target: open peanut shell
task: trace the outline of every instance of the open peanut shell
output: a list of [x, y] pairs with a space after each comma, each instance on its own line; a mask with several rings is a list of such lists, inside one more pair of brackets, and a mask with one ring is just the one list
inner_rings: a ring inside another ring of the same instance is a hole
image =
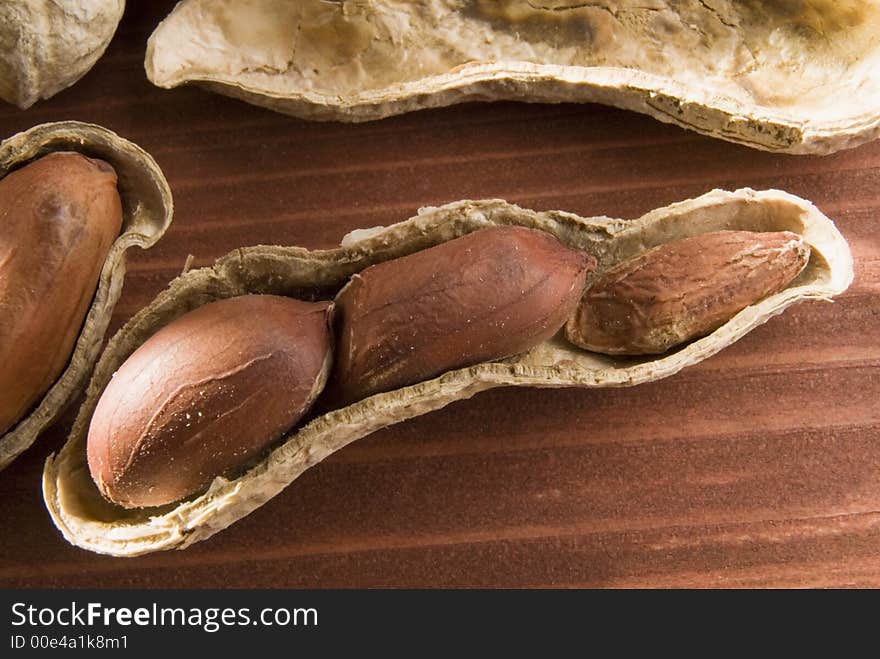
[[[437, 208], [422, 209], [418, 216], [390, 227], [353, 232], [337, 250], [311, 251], [295, 247], [261, 246], [238, 249], [209, 266], [181, 275], [147, 307], [137, 314], [109, 343], [96, 368], [87, 395], [65, 447], [46, 461], [43, 483], [44, 499], [54, 522], [70, 543], [97, 552], [124, 557], [188, 546], [222, 530], [275, 496], [307, 469], [353, 441], [383, 427], [435, 410], [490, 388], [509, 385], [539, 387], [604, 387], [629, 386], [662, 378], [709, 357], [796, 302], [809, 299], [829, 299], [845, 290], [853, 278], [853, 262], [847, 243], [829, 219], [808, 202], [783, 192], [742, 190], [735, 192], [714, 191], [701, 197], [662, 208], [633, 221], [597, 217], [588, 219], [560, 211], [535, 212], [498, 200], [456, 202]], [[286, 436], [268, 456], [236, 479], [216, 478], [205, 493], [163, 508], [126, 510], [104, 500], [91, 480], [86, 460], [86, 440], [90, 419], [102, 391], [124, 360], [158, 329], [189, 310], [214, 300], [249, 293], [269, 293], [306, 298], [330, 298], [352, 275], [370, 265], [424, 249], [483, 227], [512, 223], [549, 232], [568, 245], [585, 250], [598, 259], [595, 277], [616, 263], [659, 244], [700, 233], [724, 229], [768, 231], [787, 230], [801, 234], [813, 250], [807, 267], [788, 288], [743, 310], [716, 331], [668, 353], [647, 358], [611, 357], [584, 351], [568, 343], [561, 334], [516, 357], [448, 372], [431, 380], [372, 397], [323, 414]]]
[[146, 250], [157, 242], [171, 224], [173, 209], [172, 196], [166, 180], [153, 158], [139, 147], [103, 127], [71, 121], [39, 125], [0, 142], [0, 177], [48, 153], [56, 151], [75, 151], [107, 161], [115, 168], [118, 178], [117, 187], [122, 202], [123, 222], [121, 232], [106, 257], [96, 291], [67, 366], [59, 378], [30, 412], [0, 438], [0, 470], [6, 466], [33, 443], [41, 432], [54, 422], [83, 390], [98, 359], [114, 307], [121, 294], [126, 268], [126, 251], [135, 245]]
[[364, 121], [415, 110], [463, 102], [507, 99], [540, 102], [599, 102], [639, 112], [714, 137], [769, 151], [822, 154], [861, 144], [880, 134], [880, 4], [867, 0], [770, 0], [607, 0], [601, 3], [566, 0], [298, 0], [183, 0], [157, 28], [149, 40], [145, 63], [148, 78], [165, 89], [190, 82], [282, 112], [309, 119]]

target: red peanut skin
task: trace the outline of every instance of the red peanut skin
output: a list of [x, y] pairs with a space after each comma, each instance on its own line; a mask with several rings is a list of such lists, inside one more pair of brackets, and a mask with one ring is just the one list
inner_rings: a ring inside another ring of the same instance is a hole
[[566, 326], [567, 337], [573, 343], [585, 349], [606, 354], [660, 354], [688, 340], [709, 334], [746, 307], [785, 288], [803, 270], [809, 259], [810, 249], [799, 235], [789, 232], [718, 231], [664, 244], [617, 265], [600, 276], [585, 293], [576, 313]]
[[338, 406], [375, 394], [413, 384], [452, 370], [521, 353], [555, 334], [572, 313], [584, 287], [586, 274], [595, 267], [595, 259], [584, 252], [571, 249], [546, 232], [514, 226], [486, 228], [411, 255], [369, 267], [355, 276], [336, 297], [334, 315], [337, 349], [332, 385], [327, 399]]
[[57, 152], [40, 158], [0, 180], [0, 435], [12, 428], [42, 397], [62, 373], [69, 361], [96, 289], [108, 253], [122, 226], [122, 210], [115, 171], [109, 164], [71, 152]]
[[93, 479], [104, 497], [126, 508], [149, 507], [171, 503], [206, 489], [216, 476], [227, 475], [249, 464], [290, 429], [305, 415], [325, 383], [332, 357], [329, 302], [312, 303], [271, 295], [246, 295], [206, 304], [166, 325], [140, 346], [122, 365], [104, 391], [93, 414], [87, 440], [88, 465]]

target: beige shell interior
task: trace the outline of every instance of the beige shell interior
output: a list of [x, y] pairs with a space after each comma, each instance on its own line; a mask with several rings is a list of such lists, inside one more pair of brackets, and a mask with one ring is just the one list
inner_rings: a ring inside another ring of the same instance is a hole
[[[251, 512], [283, 489], [308, 468], [353, 441], [383, 427], [417, 416], [493, 387], [508, 385], [543, 387], [594, 387], [627, 386], [662, 378], [709, 357], [795, 302], [807, 299], [829, 299], [849, 287], [854, 268], [848, 245], [831, 221], [808, 202], [783, 192], [742, 190], [735, 192], [717, 191], [649, 213], [638, 220], [628, 221], [600, 217], [585, 219], [563, 211], [533, 212], [498, 200], [457, 202], [437, 208], [422, 209], [417, 217], [389, 227], [353, 232], [337, 250], [311, 251], [295, 247], [258, 246], [236, 250], [209, 267], [188, 272], [179, 277], [111, 340], [95, 370], [87, 395], [65, 447], [46, 461], [43, 483], [45, 501], [54, 522], [69, 542], [95, 552], [127, 556], [186, 546], [209, 537]], [[124, 359], [158, 329], [189, 310], [217, 299], [249, 293], [271, 293], [306, 298], [330, 298], [352, 275], [369, 265], [411, 253], [489, 225], [514, 224], [548, 231], [567, 244], [593, 253], [599, 264], [594, 277], [621, 260], [668, 241], [719, 229], [788, 230], [801, 234], [812, 247], [811, 261], [801, 275], [785, 290], [743, 310], [715, 332], [667, 354], [644, 358], [625, 358], [600, 355], [577, 349], [559, 336], [513, 358], [453, 371], [434, 379], [370, 398], [322, 415], [288, 435], [266, 458], [235, 479], [217, 478], [205, 494], [161, 509], [124, 510], [103, 499], [89, 477], [85, 448], [88, 423], [103, 389]]]
[[795, 153], [826, 153], [877, 138], [880, 125], [880, 3], [870, 0], [339, 0], [183, 0], [150, 37], [145, 63], [148, 77], [156, 85], [168, 88], [190, 81], [276, 110], [305, 118], [361, 121], [469, 100], [509, 99], [550, 102], [600, 102], [638, 111], [700, 132], [762, 149]]
[[173, 211], [172, 196], [166, 180], [153, 158], [139, 147], [103, 127], [76, 122], [58, 122], [40, 125], [11, 137], [0, 144], [0, 178], [9, 172], [49, 152], [69, 150], [104, 159], [116, 169], [123, 210], [123, 224], [121, 233], [112, 246], [105, 261], [94, 298], [85, 320], [67, 368], [34, 409], [15, 426], [0, 438], [0, 469], [6, 466], [33, 443], [41, 432], [54, 422], [83, 390], [97, 360], [114, 307], [121, 293], [126, 269], [125, 260], [126, 251], [134, 245], [146, 249], [156, 243], [171, 223]]

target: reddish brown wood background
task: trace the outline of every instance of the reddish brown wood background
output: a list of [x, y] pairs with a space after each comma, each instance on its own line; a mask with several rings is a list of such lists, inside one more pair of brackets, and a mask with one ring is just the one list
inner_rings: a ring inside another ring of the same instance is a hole
[[498, 389], [364, 438], [312, 469], [267, 505], [215, 537], [189, 549], [130, 559], [106, 558], [69, 546], [54, 529], [42, 504], [39, 481], [44, 457], [61, 446], [70, 416], [0, 475], [0, 587], [168, 587], [697, 587], [880, 586], [880, 142], [824, 158], [770, 155], [712, 140], [634, 114], [594, 105], [472, 104], [353, 126], [299, 121], [193, 88], [163, 91], [148, 84], [142, 66], [146, 38], [174, 2], [132, 3], [106, 55], [78, 85], [26, 111], [0, 107], [0, 137], [51, 120], [76, 119], [105, 125], [147, 149], [163, 167], [176, 198], [175, 224], [152, 251], [134, 254], [113, 331], [179, 274], [189, 253], [202, 265], [236, 247], [266, 242], [330, 248], [349, 230], [406, 219], [420, 206], [467, 198], [500, 197], [533, 208], [628, 217], [720, 187], [780, 188], [810, 199], [839, 224], [856, 258], [856, 282], [835, 304], [807, 303], [791, 309], [717, 356], [662, 382], [617, 391]]

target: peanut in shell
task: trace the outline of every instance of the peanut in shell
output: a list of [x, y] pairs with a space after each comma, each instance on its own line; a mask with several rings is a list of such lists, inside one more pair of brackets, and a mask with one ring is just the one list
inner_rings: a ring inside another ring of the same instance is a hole
[[[94, 372], [90, 388], [63, 449], [47, 460], [43, 476], [44, 500], [54, 523], [69, 542], [91, 551], [118, 556], [133, 556], [191, 545], [206, 539], [257, 509], [326, 457], [375, 431], [499, 386], [560, 387], [612, 387], [631, 386], [668, 377], [717, 353], [794, 304], [809, 300], [828, 300], [846, 290], [853, 278], [853, 259], [846, 241], [828, 217], [806, 200], [777, 190], [757, 191], [746, 189], [731, 192], [718, 190], [655, 210], [637, 219], [586, 218], [562, 211], [535, 212], [500, 200], [461, 201], [421, 210], [416, 217], [387, 227], [359, 230], [346, 237], [338, 249], [310, 251], [299, 247], [255, 246], [235, 250], [208, 267], [191, 270], [176, 279], [112, 338]], [[293, 296], [305, 298], [339, 291], [352, 276], [372, 266], [415, 253], [488, 227], [515, 225], [547, 233], [571, 249], [586, 251], [598, 261], [596, 271], [587, 275], [587, 285], [614, 266], [665, 243], [719, 230], [790, 231], [800, 235], [812, 251], [805, 271], [784, 289], [748, 306], [710, 334], [667, 353], [637, 357], [600, 354], [578, 348], [558, 334], [515, 356], [456, 369], [399, 389], [379, 393], [340, 408], [324, 410], [280, 439], [267, 454], [242, 474], [215, 478], [206, 491], [161, 509], [126, 509], [106, 501], [90, 478], [86, 464], [86, 434], [99, 397], [125, 359], [159, 329], [190, 310], [214, 300], [251, 293]], [[296, 510], [290, 510], [289, 524], [296, 524]]]
[[[43, 302], [38, 315], [64, 310], [72, 299], [81, 302], [70, 287], [71, 263], [77, 263], [72, 279], [78, 281], [81, 274], [95, 267], [99, 273], [96, 289], [79, 291], [86, 301], [87, 311], [77, 331], [72, 349], [64, 361], [63, 370], [44, 393], [0, 437], [0, 469], [4, 468], [36, 441], [41, 432], [53, 423], [83, 390], [98, 358], [114, 307], [121, 293], [126, 270], [126, 252], [134, 246], [147, 250], [160, 239], [172, 221], [173, 207], [171, 192], [160, 168], [150, 155], [138, 146], [103, 127], [74, 121], [41, 124], [5, 139], [0, 145], [0, 182], [23, 171], [29, 165], [58, 152], [76, 152], [78, 158], [105, 162], [115, 173], [118, 196], [122, 210], [122, 225], [106, 254], [95, 253], [95, 264], [83, 259], [83, 252], [73, 248], [65, 257], [63, 247], [56, 244], [40, 244], [29, 258], [14, 242], [11, 250], [20, 252], [10, 259], [8, 251], [3, 257], [9, 263], [25, 259], [30, 267], [4, 304], [21, 305], [32, 291], [40, 290], [50, 297], [63, 295], [56, 310]], [[65, 217], [83, 217], [83, 207], [56, 202], [63, 197], [44, 189], [44, 215], [58, 219]], [[69, 317], [62, 323], [60, 318], [50, 318], [46, 322], [57, 325], [61, 334], [76, 324]], [[35, 285], [56, 268], [58, 279], [48, 292], [44, 284]], [[60, 260], [40, 261], [37, 255], [52, 253]], [[12, 328], [19, 320], [7, 316], [0, 323]], [[69, 247], [88, 233], [76, 237], [74, 232], [67, 237]], [[26, 342], [12, 345], [26, 352], [34, 348]], [[22, 235], [15, 238], [33, 246], [33, 238]], [[73, 188], [71, 201], [83, 200], [79, 191]], [[19, 224], [6, 217], [6, 231]], [[61, 183], [57, 189], [71, 191], [71, 183]], [[40, 360], [53, 350], [49, 340], [46, 352], [39, 355]], [[56, 237], [62, 236], [61, 225], [56, 223]], [[30, 381], [32, 374], [23, 379]]]
[[810, 249], [799, 235], [789, 232], [720, 231], [707, 233], [658, 246], [607, 271], [586, 290], [574, 316], [566, 323], [566, 335], [571, 342], [587, 350], [608, 354], [637, 355], [662, 353], [696, 337], [705, 336], [728, 321], [737, 313], [767, 296], [784, 289], [808, 264]]
[[89, 472], [104, 497], [125, 508], [160, 506], [177, 501], [206, 488], [214, 478], [240, 470], [296, 424], [306, 414], [327, 380], [332, 356], [332, 341], [329, 324], [330, 302], [308, 302], [272, 295], [243, 295], [203, 305], [159, 330], [126, 360], [102, 394], [89, 427], [87, 446]]
[[331, 400], [340, 406], [366, 397], [423, 381], [448, 371], [524, 352], [554, 335], [571, 315], [583, 290], [586, 274], [595, 268], [595, 258], [582, 251], [570, 249], [547, 233], [522, 227], [507, 226], [484, 229], [407, 256], [372, 266], [354, 276], [336, 298], [335, 321], [338, 346], [332, 382]]
[[74, 152], [56, 152], [40, 158], [0, 180], [0, 435], [5, 434], [45, 393], [65, 368], [94, 294], [105, 259], [122, 226], [122, 210], [115, 170], [104, 161], [91, 159]]

